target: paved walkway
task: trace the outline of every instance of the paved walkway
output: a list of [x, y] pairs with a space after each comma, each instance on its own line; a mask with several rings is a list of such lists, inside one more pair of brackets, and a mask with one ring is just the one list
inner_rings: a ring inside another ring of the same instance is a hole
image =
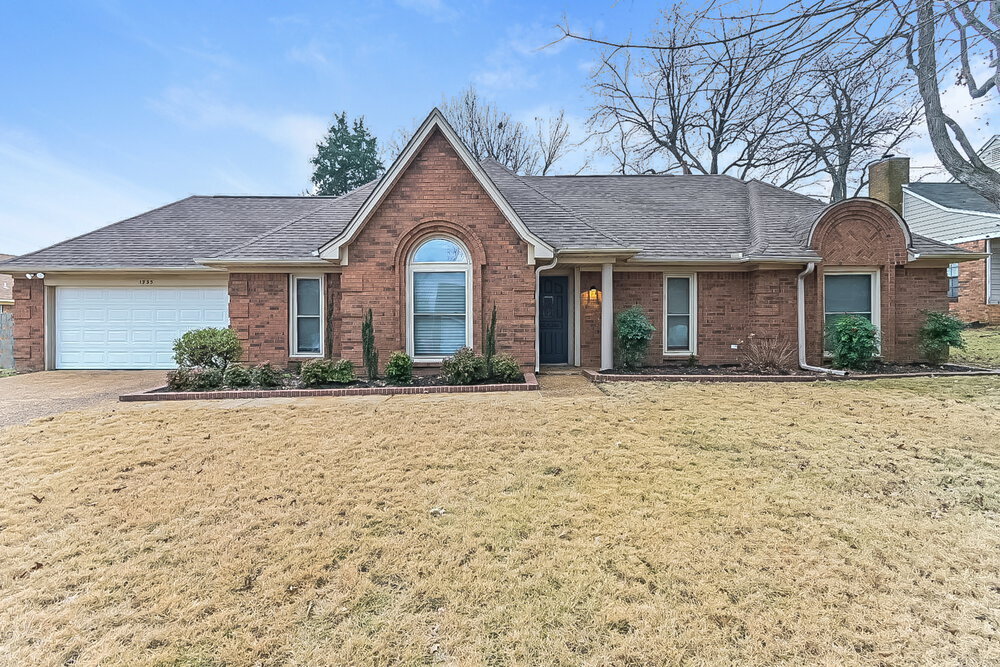
[[27, 422], [33, 419], [108, 403], [116, 403], [120, 394], [146, 390], [163, 385], [165, 381], [165, 371], [51, 371], [26, 374], [0, 378], [0, 429]]

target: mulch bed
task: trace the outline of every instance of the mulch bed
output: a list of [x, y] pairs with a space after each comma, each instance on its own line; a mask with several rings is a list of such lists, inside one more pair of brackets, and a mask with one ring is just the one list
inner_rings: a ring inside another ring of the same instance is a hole
[[[729, 365], [671, 365], [647, 367], [632, 370], [616, 369], [602, 372], [613, 375], [699, 375], [780, 376], [813, 376], [817, 373], [800, 369], [783, 369], [777, 372], [746, 368], [733, 364]], [[977, 367], [955, 364], [936, 365], [923, 363], [913, 363], [907, 364], [877, 362], [864, 371], [849, 371], [849, 375], [872, 375], [925, 374], [951, 372], [968, 372], [990, 370]]]
[[515, 383], [480, 384], [455, 386], [444, 384], [439, 376], [414, 376], [414, 384], [406, 386], [387, 385], [383, 380], [372, 384], [360, 380], [347, 385], [332, 385], [328, 387], [310, 388], [283, 387], [270, 389], [223, 389], [208, 391], [172, 391], [165, 386], [145, 392], [118, 396], [121, 402], [223, 399], [239, 399], [293, 397], [352, 396], [443, 393], [480, 393], [510, 391], [535, 391], [540, 388], [534, 373], [524, 373], [524, 382]]
[[584, 375], [592, 382], [646, 381], [742, 382], [807, 382], [823, 380], [859, 380], [918, 377], [1000, 375], [1000, 370], [955, 364], [936, 365], [915, 363], [911, 364], [876, 363], [864, 371], [851, 371], [845, 376], [792, 369], [778, 374], [743, 368], [737, 365], [713, 365], [645, 367], [637, 370], [584, 371]]
[[[277, 391], [311, 389], [343, 389], [385, 387], [425, 387], [450, 386], [443, 376], [437, 374], [421, 375], [414, 375], [410, 385], [394, 385], [383, 379], [379, 379], [373, 382], [361, 379], [357, 379], [349, 383], [333, 383], [321, 384], [307, 387], [300, 382], [298, 378], [294, 377], [281, 386], [275, 387], [220, 388], [212, 391]], [[169, 387], [164, 386], [151, 391], [154, 392], [173, 392]], [[470, 386], [492, 384], [487, 381]]]
[[[602, 372], [606, 374], [621, 375], [746, 375], [766, 376], [775, 375], [775, 373], [745, 368], [738, 365], [684, 365], [650, 366], [632, 370], [616, 369]], [[811, 375], [813, 373], [799, 369], [784, 369], [777, 375]]]

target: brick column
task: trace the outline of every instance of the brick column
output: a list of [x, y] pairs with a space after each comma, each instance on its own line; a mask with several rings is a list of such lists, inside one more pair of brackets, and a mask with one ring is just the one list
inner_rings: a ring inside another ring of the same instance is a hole
[[45, 312], [44, 308], [45, 294], [44, 280], [40, 279], [15, 278], [13, 288], [14, 307], [13, 311], [14, 325], [14, 356], [15, 368], [20, 371], [38, 371], [45, 370]]

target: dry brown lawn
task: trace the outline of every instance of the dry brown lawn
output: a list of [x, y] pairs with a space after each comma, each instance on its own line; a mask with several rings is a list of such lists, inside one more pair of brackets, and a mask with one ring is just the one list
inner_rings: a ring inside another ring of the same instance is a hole
[[988, 367], [1000, 367], [1000, 327], [993, 326], [965, 330], [963, 334], [967, 347], [963, 350], [953, 348], [951, 357], [956, 362], [973, 364]]
[[520, 394], [313, 400], [220, 409], [203, 405], [145, 406], [71, 413], [0, 432], [0, 660], [8, 664], [148, 664], [165, 665], [322, 664], [803, 664], [985, 664], [1000, 661], [1000, 380], [993, 378], [773, 385], [619, 384], [598, 390], [573, 378], [553, 378], [541, 395]]

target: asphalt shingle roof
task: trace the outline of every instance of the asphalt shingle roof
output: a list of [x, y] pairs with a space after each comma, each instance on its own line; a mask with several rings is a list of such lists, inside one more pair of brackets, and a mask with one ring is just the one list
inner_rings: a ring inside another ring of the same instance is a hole
[[944, 207], [982, 213], [1000, 214], [999, 208], [964, 184], [958, 183], [921, 183], [917, 182], [906, 185], [909, 190]]
[[[806, 244], [809, 228], [826, 205], [817, 200], [758, 181], [744, 181], [723, 175], [565, 176], [517, 176], [491, 159], [481, 164], [496, 186], [533, 233], [558, 250], [633, 249], [640, 260], [705, 260], [737, 258], [816, 257]], [[340, 197], [251, 197], [229, 196], [190, 197], [4, 263], [9, 268], [133, 267], [194, 268], [200, 258], [315, 261], [314, 252], [342, 232], [376, 186], [371, 183]], [[959, 249], [913, 234], [914, 250], [926, 254], [959, 254]], [[955, 184], [912, 184], [937, 188]]]

